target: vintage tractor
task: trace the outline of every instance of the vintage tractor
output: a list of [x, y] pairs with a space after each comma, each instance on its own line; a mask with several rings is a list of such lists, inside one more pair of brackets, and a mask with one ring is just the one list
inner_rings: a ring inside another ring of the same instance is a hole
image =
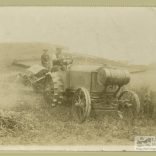
[[125, 90], [123, 86], [129, 83], [130, 79], [130, 76], [128, 71], [124, 69], [118, 69], [110, 67], [104, 66], [96, 66], [76, 65], [72, 65], [70, 68], [64, 71], [50, 72], [46, 74], [45, 83], [45, 88], [44, 93], [46, 101], [50, 101], [53, 103], [60, 104], [66, 99], [72, 99], [72, 113], [74, 118], [80, 122], [85, 121], [89, 116], [92, 111], [117, 111], [120, 117], [126, 117], [124, 116], [135, 117], [139, 113], [140, 109], [140, 102], [138, 97], [135, 92], [129, 90]]
[[59, 104], [71, 104], [71, 110], [73, 118], [81, 122], [85, 121], [90, 115], [92, 110], [93, 112], [104, 111], [116, 111], [120, 117], [136, 117], [140, 110], [140, 103], [139, 99], [137, 95], [134, 91], [126, 90], [124, 86], [129, 83], [130, 79], [130, 75], [128, 71], [124, 69], [119, 69], [105, 65], [98, 66], [92, 65], [89, 66], [85, 65], [78, 65], [72, 64], [72, 61], [66, 60], [65, 63], [61, 63], [61, 67], [59, 63], [55, 63], [54, 69], [50, 72], [46, 69], [40, 65], [36, 65], [31, 67], [27, 70], [29, 74], [25, 76], [24, 74], [26, 82], [30, 82], [36, 92], [42, 92], [47, 103], [51, 105], [51, 106], [55, 106]]

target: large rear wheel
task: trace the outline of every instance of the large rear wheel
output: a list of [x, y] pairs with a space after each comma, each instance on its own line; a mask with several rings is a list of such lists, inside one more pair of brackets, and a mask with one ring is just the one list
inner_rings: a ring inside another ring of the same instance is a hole
[[133, 91], [126, 90], [122, 92], [121, 93], [118, 98], [120, 102], [119, 106], [118, 107], [119, 112], [122, 113], [123, 117], [124, 117], [128, 118], [127, 117], [132, 119], [136, 117], [139, 114], [140, 110], [140, 101], [138, 95]]
[[48, 75], [45, 79], [45, 85], [43, 95], [45, 100], [48, 105], [50, 105], [54, 106], [56, 104], [53, 103], [54, 93], [54, 84], [52, 78], [49, 76]]
[[51, 105], [52, 106], [56, 106], [58, 104], [62, 104], [63, 102], [63, 90], [64, 92], [63, 88], [64, 90], [63, 86], [64, 88], [63, 82], [59, 74], [57, 72], [55, 73], [49, 73], [45, 79], [45, 86], [44, 93], [44, 97], [47, 103]]

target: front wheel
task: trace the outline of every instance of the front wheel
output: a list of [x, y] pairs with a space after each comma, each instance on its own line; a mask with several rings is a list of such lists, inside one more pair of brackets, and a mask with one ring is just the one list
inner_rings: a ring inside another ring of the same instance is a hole
[[84, 122], [89, 116], [91, 111], [91, 100], [90, 95], [87, 89], [85, 88], [78, 88], [74, 94], [72, 104], [72, 115], [75, 120], [80, 123]]

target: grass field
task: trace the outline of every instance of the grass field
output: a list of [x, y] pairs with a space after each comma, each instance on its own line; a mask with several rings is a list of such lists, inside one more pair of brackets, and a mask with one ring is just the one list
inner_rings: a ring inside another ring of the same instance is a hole
[[156, 136], [156, 121], [142, 117], [133, 123], [133, 125], [128, 121], [119, 119], [118, 114], [100, 114], [95, 117], [97, 118], [91, 117], [87, 121], [82, 124], [79, 124], [72, 120], [70, 113], [70, 107], [64, 106], [58, 106], [54, 108], [49, 108], [46, 104], [41, 94], [34, 93], [32, 89], [22, 85], [17, 77], [18, 73], [22, 71], [21, 69], [11, 66], [11, 61], [17, 54], [14, 50], [14, 53], [9, 53], [1, 52], [1, 65], [0, 69], [1, 73], [0, 80], [0, 144], [3, 145], [134, 145], [134, 137], [138, 135], [149, 135]]

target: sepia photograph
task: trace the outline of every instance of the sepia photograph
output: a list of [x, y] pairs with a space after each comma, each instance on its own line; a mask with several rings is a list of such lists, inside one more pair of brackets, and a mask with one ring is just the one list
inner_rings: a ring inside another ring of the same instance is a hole
[[156, 7], [61, 7], [51, 6], [25, 7], [20, 7], [0, 7], [0, 17], [1, 21], [0, 28], [0, 151], [11, 150], [28, 150], [51, 151], [156, 151], [156, 19]]

